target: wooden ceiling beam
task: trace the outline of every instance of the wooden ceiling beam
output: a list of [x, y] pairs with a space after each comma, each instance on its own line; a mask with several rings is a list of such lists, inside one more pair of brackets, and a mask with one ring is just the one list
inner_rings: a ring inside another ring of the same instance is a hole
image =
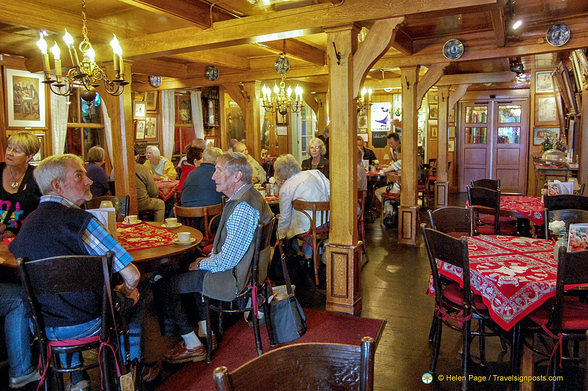
[[496, 45], [499, 47], [504, 47], [506, 43], [506, 33], [504, 13], [504, 6], [505, 0], [499, 0], [499, 3], [489, 11], [493, 29], [495, 35], [496, 41]]
[[326, 65], [326, 55], [324, 51], [320, 49], [295, 39], [284, 39], [284, 40], [264, 42], [257, 43], [257, 45], [268, 49], [278, 54], [281, 53], [285, 53], [288, 57], [292, 57], [320, 66]]
[[410, 36], [406, 30], [403, 25], [397, 25], [392, 34], [391, 47], [397, 50], [404, 55], [413, 55], [413, 47], [412, 40]]
[[186, 64], [175, 63], [173, 62], [156, 59], [150, 59], [146, 60], [133, 61], [132, 70], [134, 74], [156, 75], [161, 76], [179, 78], [183, 78], [188, 77], [188, 69]]
[[186, 20], [202, 28], [208, 28], [212, 27], [212, 21], [217, 21], [234, 19], [234, 16], [230, 15], [220, 7], [213, 7], [201, 1], [179, 0], [120, 0], [123, 2], [151, 12], [169, 15]]
[[246, 71], [250, 69], [250, 63], [249, 58], [231, 54], [229, 53], [218, 53], [220, 51], [204, 50], [196, 52], [180, 54], [171, 56], [171, 57], [191, 62], [203, 63], [204, 64], [230, 68], [237, 70]]
[[491, 83], [512, 82], [515, 78], [516, 74], [509, 71], [507, 72], [480, 73], [460, 74], [446, 75], [442, 76], [436, 84], [439, 85], [453, 85], [462, 84]]
[[287, 38], [293, 38], [315, 32], [320, 32], [327, 28], [369, 20], [376, 20], [428, 12], [445, 14], [454, 10], [466, 11], [479, 9], [484, 10], [496, 4], [497, 0], [440, 0], [433, 2], [416, 2], [412, 0], [398, 0], [393, 2], [381, 1], [372, 2], [368, 8], [363, 1], [356, 0], [347, 0], [341, 4], [335, 5], [328, 3], [293, 9], [274, 12], [270, 14], [257, 15], [231, 20], [215, 22], [211, 29], [203, 30], [196, 27], [191, 27], [124, 39], [121, 43], [128, 58], [140, 58], [155, 57], [205, 49], [231, 46], [247, 43], [267, 42]]

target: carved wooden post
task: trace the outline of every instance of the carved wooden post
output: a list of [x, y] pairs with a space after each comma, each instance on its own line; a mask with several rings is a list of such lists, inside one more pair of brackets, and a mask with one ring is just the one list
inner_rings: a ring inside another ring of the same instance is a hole
[[352, 95], [353, 79], [353, 55], [357, 47], [357, 36], [359, 29], [355, 26], [345, 26], [327, 31], [329, 63], [330, 122], [330, 137], [331, 145], [329, 158], [331, 186], [331, 210], [329, 244], [327, 246], [327, 289], [326, 310], [331, 311], [338, 311], [356, 315], [361, 311], [360, 278], [359, 262], [361, 258], [361, 247], [357, 245], [358, 241], [356, 226], [357, 222], [357, 189], [355, 148], [356, 110]]
[[438, 133], [437, 174], [436, 172], [435, 193], [435, 206], [436, 208], [448, 205], [448, 187], [449, 189], [447, 168], [448, 162], [447, 153], [448, 155], [448, 127], [449, 105], [449, 86], [442, 86], [438, 87], [439, 106]]

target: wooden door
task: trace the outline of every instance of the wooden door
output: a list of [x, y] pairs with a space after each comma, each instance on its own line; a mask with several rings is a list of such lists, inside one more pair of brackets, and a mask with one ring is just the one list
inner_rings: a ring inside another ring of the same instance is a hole
[[492, 134], [489, 130], [490, 120], [489, 114], [491, 106], [491, 101], [464, 101], [461, 105], [461, 123], [459, 137], [461, 142], [459, 186], [460, 191], [466, 191], [466, 187], [472, 180], [491, 177], [492, 157], [492, 143], [490, 138]]

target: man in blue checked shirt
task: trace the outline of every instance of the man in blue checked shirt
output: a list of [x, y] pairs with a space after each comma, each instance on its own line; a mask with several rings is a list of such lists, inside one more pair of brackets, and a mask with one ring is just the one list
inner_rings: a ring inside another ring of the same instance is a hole
[[[206, 320], [205, 309], [201, 301], [197, 302], [199, 322], [197, 334], [190, 322], [183, 307], [181, 295], [188, 293], [200, 293], [215, 299], [228, 301], [233, 299], [247, 288], [247, 278], [254, 251], [254, 236], [258, 222], [266, 223], [274, 216], [261, 194], [252, 185], [252, 167], [242, 153], [226, 152], [217, 161], [212, 178], [215, 182], [217, 191], [229, 197], [225, 204], [210, 256], [196, 259], [189, 267], [188, 272], [159, 280], [155, 286], [155, 297], [159, 302], [157, 308], [161, 310], [160, 326], [162, 334], [168, 336], [181, 336], [182, 340], [173, 348], [164, 353], [164, 360], [174, 364], [192, 361], [200, 361], [206, 359], [206, 350], [199, 338], [206, 338]], [[213, 346], [217, 344], [213, 334]]]
[[[41, 162], [33, 173], [43, 195], [38, 208], [27, 217], [18, 235], [9, 246], [11, 252], [17, 257], [23, 257], [33, 260], [55, 256], [72, 255], [103, 255], [108, 251], [114, 252], [114, 270], [123, 278], [123, 283], [115, 288], [133, 300], [134, 305], [128, 320], [130, 349], [130, 358], [140, 360], [141, 356], [140, 342], [143, 313], [142, 305], [136, 305], [140, 297], [137, 287], [140, 279], [140, 271], [131, 263], [132, 258], [91, 214], [81, 209], [80, 205], [93, 197], [90, 191], [91, 180], [87, 177], [81, 157], [71, 154], [50, 156]], [[58, 340], [87, 337], [101, 333], [102, 296], [89, 293], [80, 293], [68, 293], [45, 299], [40, 303], [45, 316], [46, 335], [51, 340]], [[70, 390], [88, 390], [90, 386], [86, 373], [72, 372]], [[74, 354], [69, 367], [79, 366], [81, 362], [81, 355]]]

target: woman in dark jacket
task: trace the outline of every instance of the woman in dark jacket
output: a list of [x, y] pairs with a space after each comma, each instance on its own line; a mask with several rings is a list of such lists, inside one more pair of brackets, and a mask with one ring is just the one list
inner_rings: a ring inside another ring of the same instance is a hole
[[302, 170], [316, 169], [323, 173], [329, 179], [329, 162], [324, 156], [326, 152], [326, 147], [324, 143], [321, 139], [317, 138], [313, 138], [308, 145], [307, 152], [310, 156], [310, 158], [303, 160], [301, 166]]

